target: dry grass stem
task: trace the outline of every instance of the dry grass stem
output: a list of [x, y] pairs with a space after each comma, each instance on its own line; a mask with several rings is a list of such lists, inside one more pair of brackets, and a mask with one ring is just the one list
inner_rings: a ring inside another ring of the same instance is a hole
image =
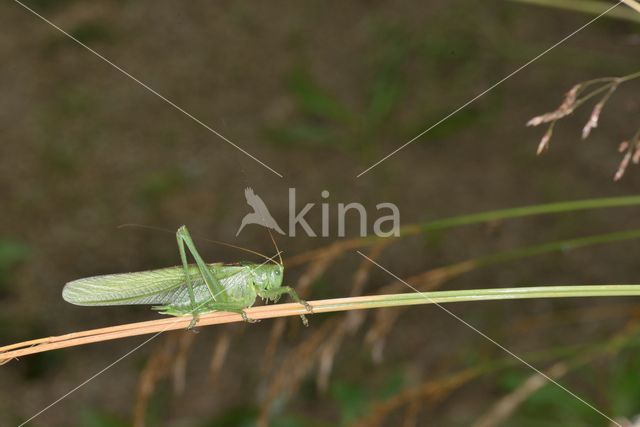
[[[424, 403], [428, 402], [433, 405], [440, 402], [461, 386], [481, 376], [512, 365], [513, 359], [505, 359], [502, 361], [488, 366], [478, 365], [434, 380], [430, 380], [417, 386], [410, 387], [388, 399], [376, 403], [368, 409], [367, 414], [352, 424], [352, 427], [374, 427], [379, 425], [392, 413], [418, 400]], [[571, 360], [554, 364], [547, 372], [550, 377], [559, 378], [574, 369], [601, 357], [612, 357], [633, 342], [640, 329], [640, 322], [635, 316], [622, 331], [614, 336], [603, 345], [596, 346], [595, 350], [579, 354]], [[489, 419], [497, 422], [502, 421], [509, 415], [534, 392], [546, 384], [546, 379], [536, 373], [530, 377], [515, 391], [499, 401], [496, 405], [500, 409], [491, 409], [494, 418]]]
[[[599, 296], [640, 296], [640, 285], [615, 285], [579, 285], [483, 289], [435, 292], [428, 294], [410, 292], [401, 294], [363, 296], [309, 301], [314, 313], [338, 312], [363, 309], [469, 301], [504, 300], [542, 298], [590, 297]], [[161, 318], [153, 321], [135, 323], [91, 330], [38, 340], [41, 344], [33, 345], [31, 341], [0, 347], [0, 362], [5, 362], [12, 359], [35, 353], [134, 336], [164, 332], [170, 330], [186, 329], [192, 321], [191, 316]], [[297, 303], [287, 303], [266, 306], [252, 307], [245, 310], [246, 314], [251, 318], [258, 320], [280, 317], [298, 316], [302, 314], [308, 314], [305, 306]], [[214, 312], [201, 315], [198, 326], [243, 322], [241, 314], [222, 312]]]
[[418, 416], [422, 407], [422, 403], [421, 399], [416, 399], [408, 405], [404, 416], [403, 423], [403, 427], [418, 427]]
[[[311, 263], [300, 277], [295, 287], [298, 294], [301, 298], [306, 298], [313, 283], [324, 274], [331, 264], [342, 252], [334, 245], [330, 245], [325, 251], [323, 255]], [[268, 344], [266, 350], [262, 368], [263, 372], [267, 372], [271, 370], [277, 350], [286, 329], [286, 319], [283, 318], [276, 321], [272, 327]]]
[[418, 400], [423, 402], [428, 401], [432, 402], [441, 400], [447, 396], [453, 391], [476, 378], [483, 373], [482, 369], [476, 368], [469, 368], [460, 372], [441, 378], [423, 383], [421, 385], [409, 388], [397, 394], [386, 400], [377, 403], [369, 408], [366, 415], [352, 423], [350, 427], [374, 427], [380, 425], [389, 414], [409, 404]]
[[278, 347], [284, 333], [286, 326], [286, 319], [280, 318], [275, 320], [271, 329], [269, 337], [269, 340], [265, 349], [262, 367], [261, 367], [263, 374], [270, 372], [272, 368], [274, 362]]
[[161, 341], [154, 352], [152, 352], [146, 364], [138, 378], [132, 423], [133, 427], [145, 427], [146, 423], [146, 416], [149, 400], [155, 390], [157, 382], [166, 376], [173, 359], [174, 352], [179, 338], [177, 334], [169, 334], [165, 339]]
[[[474, 423], [471, 427], [492, 427], [500, 425], [506, 420], [532, 395], [541, 388], [549, 383], [549, 379], [540, 374], [536, 373], [527, 378], [519, 387], [499, 400], [482, 416]], [[612, 356], [619, 352], [626, 344], [632, 338], [640, 331], [640, 323], [635, 316], [622, 331], [609, 340], [607, 344], [598, 350], [578, 355], [568, 362], [557, 362], [545, 372], [548, 377], [557, 380], [579, 367], [591, 362], [600, 357]]]
[[[491, 407], [489, 411], [479, 418], [471, 427], [491, 427], [499, 425], [504, 421], [524, 402], [533, 394], [548, 383], [548, 379], [540, 374], [536, 373], [523, 382], [517, 389], [508, 395], [502, 398]], [[545, 375], [555, 380], [565, 375], [569, 370], [568, 364], [559, 361], [546, 371]]]
[[[364, 321], [366, 314], [364, 311], [348, 311], [334, 332], [324, 344], [322, 348], [319, 352], [319, 363], [317, 377], [317, 386], [320, 391], [327, 391], [329, 384], [329, 380], [332, 370], [335, 357], [345, 337], [356, 333], [360, 326]], [[375, 265], [367, 260], [362, 260], [354, 275], [352, 287], [350, 295], [353, 297], [361, 295], [369, 278], [372, 269]], [[388, 245], [388, 241], [381, 241], [373, 246], [368, 254], [369, 258], [376, 260]]]
[[230, 335], [228, 331], [223, 331], [218, 338], [215, 344], [209, 368], [209, 376], [212, 381], [216, 381], [217, 377], [219, 374], [223, 366], [230, 347], [231, 339]]
[[[383, 309], [376, 312], [373, 323], [365, 337], [365, 342], [370, 346], [373, 360], [379, 363], [382, 361], [386, 338], [393, 328], [399, 316], [404, 311], [402, 307]], [[475, 261], [465, 261], [446, 266], [433, 269], [408, 278], [405, 281], [416, 287], [419, 291], [424, 292], [435, 290], [441, 287], [444, 283], [477, 267]], [[401, 282], [395, 281], [378, 290], [381, 294], [397, 292], [406, 288], [406, 285]]]
[[257, 423], [258, 427], [267, 427], [271, 413], [272, 406], [275, 401], [281, 398], [285, 398], [293, 393], [300, 381], [309, 371], [315, 360], [314, 355], [317, 349], [322, 344], [328, 333], [336, 326], [336, 319], [330, 319], [322, 324], [317, 330], [303, 341], [302, 345], [298, 346], [283, 359], [280, 367], [274, 374], [267, 390], [261, 406], [260, 412]]
[[196, 336], [195, 332], [191, 332], [189, 333], [182, 333], [179, 337], [177, 353], [173, 361], [172, 367], [173, 385], [173, 390], [176, 395], [181, 395], [184, 391], [186, 387], [186, 371], [188, 364], [188, 357]]

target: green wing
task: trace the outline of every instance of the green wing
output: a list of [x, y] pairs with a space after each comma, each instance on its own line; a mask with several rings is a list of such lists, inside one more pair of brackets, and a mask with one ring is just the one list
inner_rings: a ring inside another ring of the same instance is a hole
[[[190, 304], [183, 267], [170, 267], [161, 269], [139, 272], [96, 276], [80, 279], [67, 283], [64, 288], [62, 294], [64, 300], [75, 305], [92, 306], [119, 305], [150, 304], [166, 305], [171, 304], [186, 305]], [[240, 284], [239, 277], [234, 277], [243, 270], [238, 267], [227, 267], [220, 264], [209, 264], [213, 274], [229, 292]], [[189, 265], [190, 275], [196, 298], [196, 303], [212, 300], [212, 296], [196, 266]], [[227, 295], [213, 296], [213, 300], [224, 300]], [[228, 287], [233, 283], [233, 287]]]

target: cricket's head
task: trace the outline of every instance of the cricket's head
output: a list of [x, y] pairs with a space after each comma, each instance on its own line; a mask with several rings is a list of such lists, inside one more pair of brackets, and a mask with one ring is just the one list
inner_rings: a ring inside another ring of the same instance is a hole
[[261, 291], [269, 290], [278, 288], [282, 286], [284, 267], [280, 264], [262, 264], [264, 265], [259, 265], [253, 268], [254, 283], [258, 288]]

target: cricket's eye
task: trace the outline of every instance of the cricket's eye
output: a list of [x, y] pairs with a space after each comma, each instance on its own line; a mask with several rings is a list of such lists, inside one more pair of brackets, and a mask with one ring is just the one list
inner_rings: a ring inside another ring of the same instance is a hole
[[280, 271], [278, 270], [276, 270], [275, 273], [276, 275], [280, 275]]

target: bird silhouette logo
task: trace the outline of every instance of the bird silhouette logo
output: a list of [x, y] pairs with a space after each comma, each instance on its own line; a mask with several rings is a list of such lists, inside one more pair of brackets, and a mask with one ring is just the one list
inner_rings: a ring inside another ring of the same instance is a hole
[[239, 234], [246, 225], [255, 224], [274, 230], [283, 235], [285, 234], [272, 216], [263, 200], [256, 194], [252, 188], [249, 187], [245, 189], [245, 197], [248, 204], [254, 211], [245, 215], [236, 234], [237, 237]]

